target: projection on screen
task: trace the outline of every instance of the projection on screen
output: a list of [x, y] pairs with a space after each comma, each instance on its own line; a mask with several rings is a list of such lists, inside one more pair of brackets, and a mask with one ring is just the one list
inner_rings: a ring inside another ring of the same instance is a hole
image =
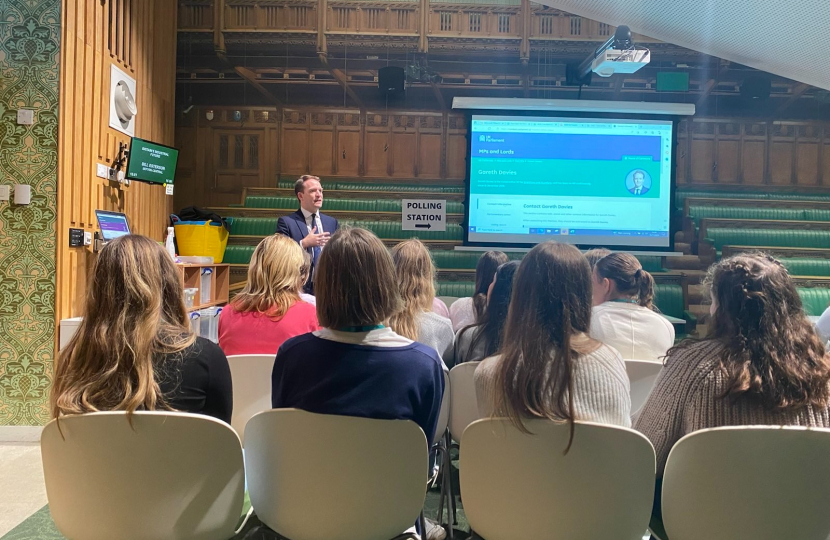
[[657, 248], [670, 246], [671, 173], [672, 169], [672, 122], [668, 120], [593, 119], [472, 115], [467, 241], [471, 243], [504, 244], [533, 244], [549, 240], [589, 246], [635, 246]]

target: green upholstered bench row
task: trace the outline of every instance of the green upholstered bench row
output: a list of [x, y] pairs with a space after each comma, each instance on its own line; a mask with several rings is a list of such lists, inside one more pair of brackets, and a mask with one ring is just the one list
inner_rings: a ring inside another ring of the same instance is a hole
[[[403, 231], [400, 222], [388, 221], [362, 221], [340, 220], [340, 224], [364, 228], [372, 231], [381, 239], [405, 239], [416, 237], [426, 240], [454, 240], [459, 241], [463, 239], [463, 232], [460, 225], [448, 223], [445, 231], [435, 231], [431, 230], [421, 231]], [[231, 235], [265, 236], [275, 233], [278, 217], [236, 217], [231, 219]]]
[[830, 248], [830, 231], [801, 229], [797, 230], [765, 229], [730, 228], [709, 228], [706, 233], [707, 239], [713, 243], [716, 249], [720, 251], [724, 245], [753, 246], [797, 247], [812, 248]]
[[709, 218], [748, 219], [781, 220], [822, 221], [830, 221], [830, 209], [769, 208], [762, 207], [756, 208], [708, 206], [690, 206], [689, 211], [690, 217], [697, 222], [702, 219]]
[[696, 190], [678, 189], [675, 193], [675, 203], [678, 209], [683, 209], [684, 201], [687, 197], [699, 198], [738, 199], [756, 199], [779, 200], [808, 201], [830, 201], [830, 194], [815, 194], [793, 193], [770, 192], [758, 191], [734, 191]]
[[820, 316], [830, 304], [830, 288], [822, 288], [805, 287], [797, 289], [802, 302], [805, 313], [810, 316]]
[[[442, 250], [433, 250], [432, 255], [436, 266], [440, 269], [475, 269], [479, 259], [484, 252]], [[664, 271], [661, 258], [657, 256], [637, 256], [646, 271], [653, 272], [660, 272]], [[524, 253], [520, 252], [507, 252], [508, 257], [513, 260], [519, 260], [523, 258]]]
[[[331, 210], [348, 211], [401, 212], [401, 201], [394, 199], [351, 199], [325, 198], [323, 211]], [[245, 207], [250, 208], [266, 208], [290, 210], [296, 210], [298, 203], [296, 198], [290, 197], [260, 196], [246, 196]], [[447, 201], [446, 213], [464, 214], [463, 202]]]
[[830, 259], [812, 258], [778, 258], [787, 269], [790, 274], [796, 276], [825, 276], [830, 277]]
[[[433, 250], [432, 255], [437, 269], [451, 269], [474, 270], [479, 258], [483, 252], [473, 252], [446, 250]], [[248, 264], [255, 246], [247, 246], [229, 245], [226, 250], [223, 262], [234, 264]], [[650, 272], [660, 272], [664, 271], [661, 265], [661, 257], [652, 256], [639, 256], [638, 258], [645, 269]], [[519, 260], [523, 257], [524, 253], [511, 252], [507, 254], [510, 259]], [[813, 275], [824, 275], [822, 274], [809, 274]]]
[[[655, 304], [664, 314], [679, 318], [684, 318], [684, 305], [683, 290], [681, 286], [676, 284], [656, 284], [655, 289]], [[474, 285], [473, 281], [457, 282], [438, 281], [436, 289], [436, 296], [463, 297], [467, 297], [472, 296], [474, 289]]]
[[[463, 193], [465, 188], [460, 186], [447, 186], [419, 184], [377, 183], [363, 182], [322, 181], [322, 186], [324, 190], [368, 191], [367, 192], [377, 191], [418, 192], [461, 193]], [[295, 180], [282, 180], [278, 182], [278, 187], [284, 189], [293, 189]]]

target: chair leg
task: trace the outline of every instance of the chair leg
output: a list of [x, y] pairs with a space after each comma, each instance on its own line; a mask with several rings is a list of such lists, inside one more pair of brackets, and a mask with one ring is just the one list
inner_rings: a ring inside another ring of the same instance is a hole
[[426, 521], [425, 519], [423, 510], [422, 510], [419, 516], [419, 520], [420, 526], [421, 531], [420, 532], [422, 539], [426, 540]]
[[452, 481], [452, 473], [451, 454], [450, 450], [453, 445], [448, 431], [446, 437], [446, 460], [445, 465], [449, 480], [449, 497], [451, 505], [448, 508], [448, 516], [451, 515], [452, 519], [450, 525], [450, 529], [452, 531], [453, 525], [458, 525], [456, 495], [457, 488]]

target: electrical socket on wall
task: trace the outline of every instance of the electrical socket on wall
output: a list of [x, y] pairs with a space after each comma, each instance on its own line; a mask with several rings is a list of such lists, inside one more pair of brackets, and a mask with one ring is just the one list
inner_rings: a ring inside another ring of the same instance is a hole
[[0, 201], [9, 201], [10, 199], [10, 186], [8, 185], [0, 185]]

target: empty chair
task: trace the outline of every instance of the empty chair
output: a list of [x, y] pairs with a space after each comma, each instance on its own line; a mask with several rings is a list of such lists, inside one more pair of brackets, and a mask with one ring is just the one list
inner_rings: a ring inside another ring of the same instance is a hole
[[663, 523], [670, 540], [778, 540], [785, 538], [804, 540], [825, 540], [830, 534], [830, 515], [827, 511], [827, 501], [830, 495], [830, 430], [821, 428], [755, 426], [709, 428], [692, 433], [680, 440], [670, 452], [663, 480], [662, 503]]
[[471, 528], [485, 540], [514, 540], [521, 538], [556, 540], [640, 539], [647, 528], [653, 500], [655, 469], [655, 453], [649, 441], [639, 433], [622, 427], [576, 422], [572, 445], [567, 453], [563, 455], [569, 439], [569, 424], [539, 419], [523, 421], [532, 435], [521, 433], [508, 419], [491, 418], [473, 422], [463, 434], [461, 447], [460, 479], [465, 511]]
[[233, 388], [233, 405], [232, 426], [243, 440], [245, 426], [250, 418], [260, 412], [271, 409], [271, 377], [275, 358], [274, 355], [237, 355], [228, 357], [231, 372]]
[[183, 413], [157, 412], [135, 412], [129, 422], [124, 412], [103, 412], [62, 417], [59, 424], [54, 419], [43, 429], [41, 445], [45, 481], [50, 510], [56, 526], [65, 537], [75, 540], [226, 540], [232, 536], [242, 510], [245, 479], [241, 444], [235, 432], [225, 423], [207, 416]]
[[245, 459], [248, 468], [249, 492], [252, 505], [259, 519], [266, 525], [287, 538], [302, 540], [386, 540], [396, 537], [415, 524], [424, 502], [428, 469], [427, 438], [417, 424], [408, 420], [384, 420], [315, 414], [295, 409], [275, 409], [255, 415], [246, 426]]
[[453, 389], [451, 399], [449, 428], [453, 439], [460, 442], [464, 431], [472, 422], [481, 418], [478, 407], [474, 379], [474, 374], [479, 362], [470, 362], [455, 366], [450, 372], [450, 385]]
[[625, 360], [626, 371], [628, 375], [630, 383], [631, 401], [631, 407], [632, 415], [637, 413], [646, 401], [654, 386], [658, 376], [663, 367], [662, 362], [639, 360]]

